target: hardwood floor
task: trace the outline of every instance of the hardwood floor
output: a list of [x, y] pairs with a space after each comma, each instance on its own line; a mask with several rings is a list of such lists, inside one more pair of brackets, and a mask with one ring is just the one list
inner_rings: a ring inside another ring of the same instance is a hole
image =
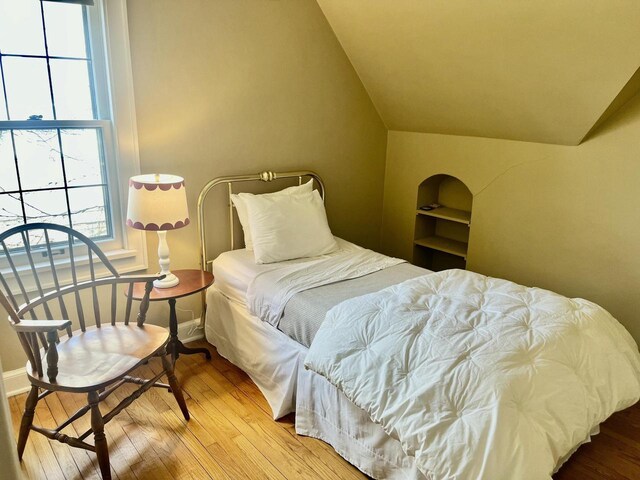
[[[246, 374], [222, 358], [209, 345], [214, 357], [209, 363], [201, 355], [182, 356], [177, 363], [177, 374], [184, 388], [192, 421], [185, 423], [172, 396], [165, 391], [153, 389], [146, 393], [109, 423], [106, 427], [114, 479], [266, 479], [361, 479], [368, 478], [337, 455], [331, 447], [321, 441], [296, 435], [293, 414], [277, 422], [272, 420], [267, 403]], [[609, 418], [591, 444], [583, 445], [554, 478], [558, 480], [640, 479], [640, 404]], [[100, 479], [97, 461], [92, 453], [58, 444], [32, 431], [21, 467], [28, 479]], [[37, 405], [35, 423], [47, 427], [53, 427], [75, 411], [85, 401], [82, 396], [61, 393], [48, 396]], [[10, 398], [13, 426], [17, 436], [21, 412], [24, 407], [25, 395]], [[127, 386], [106, 400], [107, 407], [112, 408], [135, 387]], [[89, 420], [87, 415], [64, 431], [74, 435], [89, 428]], [[147, 375], [160, 370], [160, 364], [154, 360], [140, 372]], [[199, 346], [208, 346], [204, 341], [193, 344]]]

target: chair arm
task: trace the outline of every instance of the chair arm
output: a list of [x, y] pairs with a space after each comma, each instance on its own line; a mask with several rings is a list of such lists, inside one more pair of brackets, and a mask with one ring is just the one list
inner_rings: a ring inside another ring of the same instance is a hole
[[72, 325], [71, 320], [21, 320], [20, 323], [13, 324], [14, 330], [19, 333], [43, 333], [54, 332], [58, 330], [63, 330]]
[[[140, 309], [138, 312], [138, 317], [137, 322], [139, 327], [143, 326], [145, 321], [147, 318], [147, 312], [149, 309], [149, 298], [151, 295], [151, 290], [153, 290], [153, 279], [148, 279], [144, 287], [144, 295], [140, 303]], [[159, 279], [161, 280], [167, 276], [165, 275], [160, 275]]]
[[[20, 323], [16, 323], [12, 325], [15, 331], [19, 333], [30, 334], [27, 339], [21, 338], [22, 345], [30, 348], [32, 356], [30, 360], [32, 367], [37, 370], [39, 375], [43, 375], [41, 363], [37, 337], [40, 336], [43, 346], [46, 351], [47, 369], [47, 375], [50, 382], [54, 383], [58, 373], [58, 354], [56, 344], [59, 341], [57, 331], [69, 328], [73, 323], [69, 320], [21, 320]], [[46, 343], [42, 334], [46, 333]]]
[[142, 327], [146, 319], [146, 315], [149, 308], [150, 300], [150, 295], [153, 288], [153, 281], [157, 279], [160, 280], [164, 279], [167, 275], [162, 275], [156, 276], [152, 275], [148, 275], [145, 281], [145, 292], [140, 304], [139, 311], [137, 318], [137, 326]]

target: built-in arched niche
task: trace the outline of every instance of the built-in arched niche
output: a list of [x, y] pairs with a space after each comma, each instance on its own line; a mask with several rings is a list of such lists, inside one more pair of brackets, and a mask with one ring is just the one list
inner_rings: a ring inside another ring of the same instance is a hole
[[[417, 197], [413, 263], [431, 270], [438, 271], [453, 268], [465, 269], [471, 221], [471, 215], [473, 196], [465, 184], [455, 177], [443, 174], [439, 174], [428, 178], [421, 183], [418, 189]], [[428, 209], [432, 204], [440, 205], [434, 208]]]

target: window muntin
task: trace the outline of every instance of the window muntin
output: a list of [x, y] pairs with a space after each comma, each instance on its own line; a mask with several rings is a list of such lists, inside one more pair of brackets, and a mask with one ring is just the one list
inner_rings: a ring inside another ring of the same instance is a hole
[[[71, 226], [96, 240], [109, 240], [115, 237], [111, 192], [108, 178], [115, 178], [114, 167], [106, 160], [111, 150], [108, 144], [112, 126], [105, 109], [97, 106], [107, 104], [107, 79], [95, 74], [92, 53], [101, 51], [102, 35], [94, 26], [100, 23], [90, 19], [93, 7], [43, 0], [0, 0], [0, 164], [0, 232], [22, 223], [43, 221]], [[18, 244], [7, 247], [19, 248]]]

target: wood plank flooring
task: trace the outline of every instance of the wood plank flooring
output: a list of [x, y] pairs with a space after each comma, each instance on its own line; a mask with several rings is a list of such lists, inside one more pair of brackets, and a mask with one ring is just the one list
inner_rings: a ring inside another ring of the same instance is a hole
[[[214, 358], [208, 363], [202, 355], [182, 356], [177, 363], [177, 374], [183, 385], [192, 420], [185, 422], [172, 396], [164, 390], [152, 389], [112, 420], [106, 427], [114, 479], [297, 479], [363, 479], [368, 478], [337, 455], [331, 447], [318, 440], [296, 435], [293, 414], [277, 422], [272, 420], [269, 408], [264, 398], [246, 374], [218, 355], [213, 347], [202, 341], [193, 345], [210, 347]], [[640, 404], [609, 418], [591, 444], [583, 445], [554, 478], [558, 480], [587, 480], [640, 479]], [[26, 479], [100, 479], [95, 455], [83, 450], [70, 448], [31, 432], [22, 464]], [[48, 396], [37, 406], [35, 422], [46, 427], [53, 427], [75, 411], [85, 400], [83, 396], [61, 393]], [[26, 395], [9, 398], [16, 437]], [[135, 387], [128, 385], [106, 400], [107, 407], [113, 407]], [[64, 432], [75, 435], [89, 428], [89, 417], [85, 416]], [[160, 364], [154, 360], [140, 372], [142, 377], [160, 369]]]

